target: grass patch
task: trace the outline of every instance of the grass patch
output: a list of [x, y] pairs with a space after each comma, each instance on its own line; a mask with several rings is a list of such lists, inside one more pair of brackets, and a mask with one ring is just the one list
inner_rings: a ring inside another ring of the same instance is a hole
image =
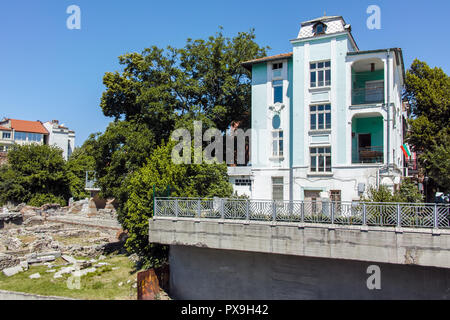
[[[90, 300], [135, 300], [137, 297], [137, 289], [131, 287], [135, 282], [137, 275], [133, 263], [124, 255], [115, 255], [101, 261], [109, 263], [110, 265], [98, 268], [95, 272], [82, 277], [80, 281], [80, 289], [69, 289], [68, 283], [75, 283], [69, 280], [70, 275], [63, 275], [63, 278], [57, 279], [53, 279], [54, 273], [47, 273], [48, 268], [45, 266], [31, 266], [29, 270], [8, 278], [2, 273], [0, 273], [0, 289], [5, 290], [49, 296], [56, 296]], [[39, 279], [29, 279], [29, 276], [39, 272], [42, 277]], [[62, 262], [59, 258], [55, 263], [55, 266]], [[117, 271], [112, 269], [118, 267]], [[119, 287], [120, 282], [124, 284]], [[62, 267], [57, 267], [56, 271]]]

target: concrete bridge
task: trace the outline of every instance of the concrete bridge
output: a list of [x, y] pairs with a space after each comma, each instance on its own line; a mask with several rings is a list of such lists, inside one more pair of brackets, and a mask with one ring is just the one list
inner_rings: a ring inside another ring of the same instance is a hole
[[[450, 299], [450, 207], [431, 204], [396, 204], [308, 202], [285, 202], [215, 199], [156, 199], [155, 204], [155, 214], [149, 225], [149, 242], [170, 245], [171, 291], [174, 297], [180, 299]], [[379, 273], [379, 283], [374, 288], [368, 284], [374, 275], [369, 267], [375, 265]]]

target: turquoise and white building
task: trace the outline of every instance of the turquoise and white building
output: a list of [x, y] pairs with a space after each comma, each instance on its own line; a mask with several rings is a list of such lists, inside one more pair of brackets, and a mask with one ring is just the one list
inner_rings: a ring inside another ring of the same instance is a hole
[[327, 198], [338, 201], [351, 201], [360, 199], [370, 185], [385, 184], [392, 188], [400, 182], [403, 173], [404, 161], [400, 147], [403, 143], [403, 130], [405, 115], [402, 105], [402, 92], [405, 75], [402, 52], [399, 48], [362, 51], [358, 47], [351, 33], [351, 26], [340, 16], [325, 16], [320, 18], [303, 22], [297, 37], [291, 40], [292, 52], [244, 62], [243, 66], [252, 71], [252, 125], [251, 166], [248, 170], [248, 177], [243, 173], [236, 178], [252, 180], [247, 193], [254, 199], [293, 200], [310, 200]]

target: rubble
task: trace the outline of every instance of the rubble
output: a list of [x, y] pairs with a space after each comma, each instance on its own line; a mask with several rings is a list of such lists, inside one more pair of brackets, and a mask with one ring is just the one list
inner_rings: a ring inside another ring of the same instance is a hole
[[3, 272], [5, 276], [10, 277], [24, 271], [22, 267], [19, 265], [17, 265], [17, 266], [4, 269], [3, 269], [2, 273]]
[[[40, 207], [32, 207], [23, 203], [16, 206], [10, 204], [0, 209], [0, 271], [9, 276], [28, 270], [31, 265], [47, 265], [46, 273], [54, 273], [53, 278], [60, 278], [67, 274], [84, 275], [94, 272], [99, 268], [109, 264], [100, 261], [107, 257], [103, 256], [124, 244], [116, 241], [119, 226], [116, 217], [116, 211], [113, 204], [114, 199], [107, 201], [104, 209], [94, 209], [95, 202], [92, 198], [78, 201], [71, 200], [68, 207], [62, 207], [58, 204], [46, 204]], [[55, 260], [61, 257], [66, 263], [61, 264], [58, 259], [59, 271], [55, 264]], [[33, 274], [29, 279], [38, 279], [41, 274]], [[78, 259], [74, 257], [84, 257], [85, 260]], [[93, 259], [99, 256], [99, 259]]]
[[36, 273], [31, 275], [30, 274], [29, 279], [37, 279], [41, 278], [40, 274], [38, 273]]
[[5, 254], [0, 253], [0, 270], [1, 270], [19, 265], [20, 261], [17, 257], [11, 255]]

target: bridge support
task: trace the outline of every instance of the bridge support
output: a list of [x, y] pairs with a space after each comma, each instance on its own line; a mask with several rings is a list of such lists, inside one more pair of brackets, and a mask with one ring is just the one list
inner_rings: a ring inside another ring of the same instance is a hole
[[176, 299], [191, 300], [204, 299], [219, 300], [223, 299], [242, 300], [268, 300], [351, 299], [450, 299], [450, 269], [423, 267], [418, 266], [377, 263], [380, 268], [380, 290], [368, 290], [367, 281], [371, 274], [367, 274], [367, 268], [374, 263], [367, 262], [270, 254], [180, 246], [170, 246], [170, 264], [171, 270], [170, 281], [171, 295]]

